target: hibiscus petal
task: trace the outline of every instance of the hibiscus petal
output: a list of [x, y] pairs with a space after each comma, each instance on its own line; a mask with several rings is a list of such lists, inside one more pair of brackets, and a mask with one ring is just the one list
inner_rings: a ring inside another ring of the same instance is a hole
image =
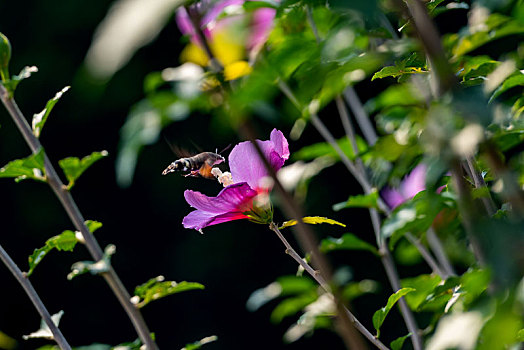
[[413, 169], [411, 173], [406, 176], [401, 182], [400, 191], [405, 200], [411, 199], [418, 193], [426, 189], [425, 183], [427, 170], [427, 166], [424, 164], [419, 164]]
[[248, 42], [248, 48], [251, 49], [255, 48], [261, 45], [266, 42], [273, 25], [273, 20], [276, 14], [276, 10], [271, 8], [262, 8], [255, 11], [254, 10], [251, 32]]
[[184, 218], [182, 222], [184, 227], [190, 229], [194, 229], [199, 230], [208, 226], [214, 225], [230, 221], [247, 218], [247, 216], [239, 212], [230, 212], [218, 215], [200, 210], [196, 210], [191, 212]]
[[187, 202], [193, 207], [199, 210], [214, 214], [219, 214], [237, 210], [247, 202], [257, 195], [257, 192], [252, 189], [245, 183], [236, 183], [225, 188], [215, 197], [209, 197], [199, 192], [188, 190], [184, 191], [184, 196]]
[[[240, 143], [234, 147], [229, 156], [229, 163], [234, 182], [247, 182], [251, 188], [258, 188], [260, 185], [260, 180], [268, 175], [264, 163], [260, 158], [255, 148], [250, 141]], [[271, 140], [265, 141], [256, 140], [265, 156], [274, 170], [277, 171], [283, 166], [285, 160], [289, 158], [289, 150], [288, 143], [281, 131], [274, 129], [271, 134]]]
[[384, 200], [390, 208], [394, 209], [405, 201], [405, 199], [400, 192], [395, 189], [387, 187], [381, 191], [381, 195]]

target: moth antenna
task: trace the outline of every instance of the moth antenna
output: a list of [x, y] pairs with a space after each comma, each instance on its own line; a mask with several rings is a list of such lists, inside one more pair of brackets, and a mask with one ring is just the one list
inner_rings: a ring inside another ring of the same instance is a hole
[[215, 153], [221, 154], [226, 151], [230, 148], [232, 144], [230, 144], [227, 146], [219, 152], [217, 152]]

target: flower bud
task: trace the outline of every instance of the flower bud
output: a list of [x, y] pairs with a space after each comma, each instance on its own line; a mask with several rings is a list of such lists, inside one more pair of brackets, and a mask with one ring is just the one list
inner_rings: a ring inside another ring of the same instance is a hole
[[8, 67], [11, 56], [11, 46], [9, 41], [7, 37], [1, 33], [0, 34], [0, 76], [1, 80], [5, 82], [5, 81], [9, 80], [9, 76]]

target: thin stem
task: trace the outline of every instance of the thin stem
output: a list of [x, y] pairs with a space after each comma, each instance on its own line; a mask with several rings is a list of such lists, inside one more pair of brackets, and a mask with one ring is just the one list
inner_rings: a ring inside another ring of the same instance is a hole
[[[239, 130], [245, 138], [251, 141], [260, 158], [263, 162], [266, 169], [274, 182], [276, 192], [279, 193], [282, 203], [282, 208], [285, 214], [290, 218], [297, 220], [297, 225], [292, 228], [302, 249], [307, 252], [310, 252], [313, 264], [318, 267], [321, 274], [325, 280], [332, 281], [332, 272], [331, 267], [325, 256], [318, 250], [318, 242], [312, 230], [302, 222], [303, 211], [289, 193], [285, 190], [277, 176], [275, 171], [266, 158], [259, 144], [256, 140], [255, 134], [249, 121], [246, 121]], [[340, 335], [348, 349], [362, 349], [364, 344], [356, 332], [349, 315], [344, 310], [344, 306], [341, 300], [337, 286], [333, 285], [331, 289], [334, 296], [337, 309], [337, 331]]]
[[[48, 183], [55, 193], [74, 225], [76, 230], [80, 231], [85, 240], [85, 244], [92, 257], [97, 261], [103, 259], [103, 252], [95, 237], [90, 232], [85, 224], [85, 221], [70, 193], [63, 184], [48, 157], [44, 155], [45, 174]], [[130, 300], [130, 296], [120, 280], [113, 267], [109, 265], [109, 271], [101, 274], [107, 282], [126, 312], [139, 336], [141, 340], [146, 346], [148, 350], [157, 350], [157, 346], [151, 337], [150, 332], [140, 312]], [[32, 151], [35, 155], [42, 147], [39, 140], [34, 135], [26, 120], [13, 98], [10, 98], [7, 91], [3, 85], [0, 85], [0, 98]]]
[[446, 273], [450, 276], [455, 276], [456, 273], [447, 256], [441, 242], [436, 233], [434, 229], [431, 226], [426, 233], [426, 237], [428, 241], [429, 246], [435, 255], [438, 261]]
[[0, 246], [0, 258], [20, 284], [47, 326], [48, 326], [54, 338], [61, 350], [71, 350], [71, 346], [70, 346], [58, 327], [55, 324], [52, 319], [50, 314], [40, 298], [38, 294], [25, 274], [21, 271], [1, 245]]
[[374, 145], [378, 138], [373, 126], [370, 121], [370, 119], [363, 107], [361, 102], [353, 87], [349, 85], [344, 91], [344, 97], [354, 115], [357, 122], [366, 140], [369, 145]]
[[[331, 289], [330, 287], [320, 273], [312, 268], [307, 262], [298, 255], [287, 240], [282, 234], [275, 223], [271, 223], [269, 227], [272, 231], [274, 231], [280, 240], [282, 241], [286, 248], [286, 254], [290, 255], [293, 259], [303, 267], [305, 271], [309, 273], [326, 292], [331, 293]], [[356, 329], [362, 333], [368, 340], [378, 348], [383, 350], [388, 349], [381, 341], [374, 337], [372, 333], [368, 331], [348, 309], [344, 306], [344, 310], [348, 316], [350, 320]]]
[[424, 259], [435, 273], [442, 277], [443, 279], [447, 279], [449, 277], [447, 272], [443, 271], [425, 247], [420, 241], [419, 239], [414, 236], [409, 232], [404, 235], [408, 241], [415, 246], [420, 253]]
[[[310, 120], [324, 138], [335, 150], [352, 175], [357, 179], [366, 194], [371, 192], [372, 189], [366, 177], [357, 171], [356, 167], [342, 151], [329, 131], [321, 121], [316, 114], [312, 113], [310, 116]], [[375, 209], [370, 209], [370, 213], [379, 250], [383, 251], [383, 256], [381, 260], [385, 268], [387, 275], [394, 290], [397, 291], [400, 287], [400, 280], [395, 267], [394, 262], [390, 255], [388, 248], [384, 240], [380, 235], [380, 220], [378, 213]], [[412, 334], [411, 339], [415, 350], [422, 350], [422, 343], [414, 317], [411, 311], [402, 297], [399, 302], [401, 313], [408, 329]], [[279, 81], [279, 86], [284, 94], [289, 97], [292, 102], [301, 110], [300, 105], [287, 85], [283, 81]], [[378, 204], [383, 211], [389, 214], [390, 210], [385, 203], [379, 199]]]

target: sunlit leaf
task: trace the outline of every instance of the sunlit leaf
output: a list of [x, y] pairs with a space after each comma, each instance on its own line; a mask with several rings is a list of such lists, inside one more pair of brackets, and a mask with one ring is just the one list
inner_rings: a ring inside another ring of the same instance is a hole
[[380, 335], [380, 329], [386, 317], [391, 309], [397, 302], [400, 298], [406, 295], [411, 292], [416, 290], [412, 288], [402, 288], [388, 298], [388, 301], [386, 306], [380, 309], [375, 312], [372, 318], [373, 325], [377, 332], [377, 339]]
[[390, 343], [390, 346], [391, 350], [401, 350], [406, 339], [411, 336], [411, 333], [408, 333], [407, 335], [400, 337], [394, 340]]
[[413, 292], [412, 292], [405, 296], [406, 301], [409, 307], [413, 310], [417, 310], [419, 306], [423, 303], [439, 284], [441, 282], [441, 278], [437, 275], [432, 275], [422, 274], [412, 278], [401, 279], [401, 286], [404, 288], [414, 288]]
[[321, 241], [321, 246], [320, 248], [322, 252], [328, 252], [336, 250], [366, 250], [378, 255], [377, 249], [372, 245], [362, 240], [353, 234], [349, 233], [345, 233], [341, 238], [337, 238], [329, 237]]
[[274, 1], [268, 1], [270, 0], [266, 1], [247, 1], [243, 3], [243, 8], [247, 11], [255, 10], [261, 8], [270, 8], [277, 9], [279, 5], [279, 3]]
[[7, 165], [0, 169], [0, 178], [5, 177], [14, 177], [16, 182], [27, 179], [33, 179], [39, 181], [46, 181], [45, 176], [44, 162], [44, 158], [45, 154], [42, 148], [35, 154], [33, 154], [28, 157], [22, 159], [18, 159], [10, 162]]
[[[56, 249], [59, 251], [73, 251], [74, 248], [79, 241], [77, 235], [77, 233], [70, 230], [66, 230], [59, 235], [53, 237], [47, 240], [44, 246], [40, 248], [34, 250], [33, 254], [28, 257], [29, 267], [29, 271], [27, 272], [27, 276], [31, 275], [36, 267], [51, 250]], [[85, 223], [91, 233], [92, 233], [102, 226], [102, 223], [95, 221], [90, 220], [86, 220]]]
[[[40, 329], [28, 335], [23, 335], [23, 339], [26, 340], [32, 338], [37, 338], [54, 339], [54, 337], [51, 331], [48, 326], [43, 319], [41, 322]], [[59, 325], [60, 320], [64, 313], [61, 309], [58, 313], [51, 315], [52, 322], [57, 326]]]
[[51, 99], [47, 102], [46, 106], [40, 113], [34, 114], [32, 121], [32, 126], [33, 134], [37, 137], [39, 137], [46, 121], [52, 110], [55, 105], [65, 92], [67, 92], [70, 88], [70, 86], [66, 86], [60, 91]]
[[[324, 217], [314, 216], [310, 217], [304, 217], [302, 218], [302, 222], [308, 224], [321, 224], [325, 223], [333, 225], [338, 225], [344, 227], [346, 227], [346, 225], [335, 220]], [[281, 229], [293, 226], [297, 224], [297, 220], [292, 219], [283, 223], [279, 228], [280, 229]]]
[[210, 336], [203, 338], [200, 340], [190, 344], [186, 344], [186, 346], [180, 350], [192, 350], [199, 349], [204, 345], [215, 341], [218, 340], [218, 337], [214, 335]]
[[94, 152], [90, 155], [83, 157], [85, 158], [80, 159], [76, 157], [71, 157], [60, 160], [59, 164], [67, 178], [69, 182], [67, 186], [68, 189], [71, 189], [75, 182], [84, 171], [85, 171], [93, 164], [97, 161], [108, 155], [107, 151], [100, 152]]
[[499, 96], [503, 93], [512, 88], [519, 86], [524, 86], [524, 73], [520, 72], [520, 71], [509, 77], [495, 90], [490, 98], [490, 102], [491, 101]]
[[171, 295], [189, 290], [200, 289], [204, 289], [204, 285], [199, 283], [182, 281], [183, 282], [165, 281], [163, 276], [159, 276], [151, 279], [142, 285], [136, 287], [134, 293], [140, 299], [135, 303], [139, 308], [143, 307], [152, 301]]
[[62, 233], [47, 240], [45, 246], [41, 248], [35, 249], [32, 255], [28, 257], [29, 266], [29, 270], [26, 275], [30, 276], [36, 267], [42, 260], [51, 250], [56, 249], [60, 251], [73, 251], [75, 246], [78, 241], [73, 231], [67, 230]]
[[358, 207], [363, 208], [377, 208], [377, 201], [379, 197], [378, 193], [379, 192], [375, 190], [370, 193], [365, 195], [350, 196], [347, 201], [335, 204], [332, 207], [334, 211], [339, 211], [346, 208]]

